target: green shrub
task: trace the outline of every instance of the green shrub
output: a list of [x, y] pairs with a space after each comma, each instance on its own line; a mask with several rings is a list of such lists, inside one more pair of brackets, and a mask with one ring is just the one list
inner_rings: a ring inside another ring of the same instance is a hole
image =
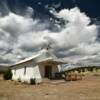
[[35, 78], [31, 78], [30, 80], [30, 84], [36, 84], [36, 82]]
[[19, 82], [21, 82], [21, 78], [19, 76], [18, 81]]
[[5, 79], [3, 80], [8, 80], [12, 79], [12, 73], [10, 69], [8, 69], [4, 74], [3, 78]]

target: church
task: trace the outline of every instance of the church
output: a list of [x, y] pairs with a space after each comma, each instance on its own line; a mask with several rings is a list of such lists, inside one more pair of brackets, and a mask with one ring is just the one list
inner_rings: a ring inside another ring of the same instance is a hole
[[12, 80], [14, 80], [24, 82], [30, 83], [31, 79], [35, 79], [36, 84], [37, 83], [41, 83], [42, 82], [44, 78], [52, 79], [55, 78], [55, 74], [59, 72], [60, 72], [61, 68], [61, 64], [65, 64], [66, 62], [65, 63], [62, 59], [58, 59], [53, 53], [50, 49], [46, 48], [44, 49], [42, 49], [36, 53], [31, 57], [27, 58], [12, 65], [11, 66], [12, 76]]

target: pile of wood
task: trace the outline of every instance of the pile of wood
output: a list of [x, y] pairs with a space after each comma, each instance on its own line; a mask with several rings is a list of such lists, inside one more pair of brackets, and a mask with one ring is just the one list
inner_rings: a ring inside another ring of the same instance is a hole
[[69, 73], [65, 75], [65, 80], [70, 81], [82, 80], [82, 77], [83, 75], [79, 73], [75, 74], [77, 73]]

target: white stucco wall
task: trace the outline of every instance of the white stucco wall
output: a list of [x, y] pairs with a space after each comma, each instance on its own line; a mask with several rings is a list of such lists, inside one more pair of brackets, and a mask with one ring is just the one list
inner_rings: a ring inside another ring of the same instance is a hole
[[[41, 79], [42, 77], [41, 78], [40, 69], [39, 69], [38, 65], [34, 65], [32, 61], [31, 62], [25, 62], [26, 63], [20, 64], [20, 65], [17, 65], [12, 68], [12, 73], [13, 73], [13, 76], [12, 77], [13, 80], [21, 80], [22, 82], [27, 82], [30, 83], [30, 80], [32, 78], [34, 79], [34, 78], [38, 80], [36, 80], [38, 82], [42, 81], [42, 79]], [[24, 70], [25, 70], [25, 67], [26, 67], [26, 74]], [[25, 73], [25, 74], [24, 73]]]
[[42, 78], [44, 78], [45, 73], [44, 66], [45, 65], [39, 65], [39, 67], [40, 73]]
[[58, 72], [62, 71], [61, 70], [61, 65], [58, 65]]

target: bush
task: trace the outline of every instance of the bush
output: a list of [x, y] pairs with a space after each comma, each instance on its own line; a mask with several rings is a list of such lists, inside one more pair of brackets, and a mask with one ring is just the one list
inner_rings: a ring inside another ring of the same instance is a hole
[[10, 69], [8, 69], [4, 74], [3, 78], [5, 79], [3, 80], [8, 80], [12, 79], [12, 73]]
[[21, 78], [19, 76], [18, 81], [19, 82], [21, 82]]
[[31, 78], [30, 80], [30, 84], [36, 84], [36, 82], [35, 78]]

